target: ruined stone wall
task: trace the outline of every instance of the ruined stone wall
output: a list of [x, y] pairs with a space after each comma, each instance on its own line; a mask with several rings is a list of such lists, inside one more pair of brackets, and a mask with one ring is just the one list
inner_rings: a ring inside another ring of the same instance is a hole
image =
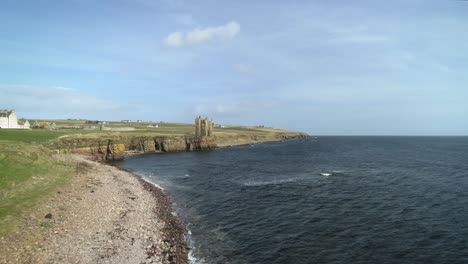
[[208, 137], [213, 135], [213, 122], [207, 118], [206, 118], [202, 120], [200, 116], [195, 119], [195, 137], [201, 137], [208, 136]]
[[202, 136], [202, 121], [200, 116], [195, 119], [195, 136], [198, 137]]
[[212, 121], [208, 121], [208, 123], [207, 136], [212, 136], [213, 134], [213, 123]]

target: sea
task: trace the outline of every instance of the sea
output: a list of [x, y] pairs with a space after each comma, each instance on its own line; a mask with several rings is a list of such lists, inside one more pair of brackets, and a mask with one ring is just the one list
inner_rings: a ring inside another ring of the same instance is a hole
[[381, 263], [468, 263], [468, 137], [340, 137], [325, 136], [222, 148], [211, 151], [143, 155], [126, 158], [121, 165], [163, 188], [173, 201], [174, 210], [186, 228], [191, 249], [190, 258], [192, 263], [223, 264]]

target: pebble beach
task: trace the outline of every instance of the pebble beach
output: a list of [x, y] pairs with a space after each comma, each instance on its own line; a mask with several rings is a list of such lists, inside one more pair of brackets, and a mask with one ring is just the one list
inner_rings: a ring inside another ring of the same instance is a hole
[[70, 179], [70, 183], [49, 197], [33, 210], [24, 216], [16, 231], [0, 239], [0, 263], [172, 263], [170, 264], [187, 263], [188, 248], [185, 241], [185, 232], [179, 220], [172, 212], [171, 202], [167, 195], [159, 188], [142, 180], [139, 176], [113, 166], [90, 160], [85, 156], [75, 155], [59, 155], [56, 157], [76, 164], [76, 174]]

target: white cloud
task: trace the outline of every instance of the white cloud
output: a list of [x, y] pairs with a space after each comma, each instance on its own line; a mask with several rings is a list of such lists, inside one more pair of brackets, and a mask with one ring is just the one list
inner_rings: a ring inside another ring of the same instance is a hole
[[111, 100], [99, 98], [94, 96], [83, 93], [75, 89], [58, 86], [11, 85], [5, 84], [0, 84], [0, 104], [1, 108], [15, 109], [19, 116], [29, 118], [85, 118], [96, 119], [105, 116], [111, 116], [112, 114], [128, 110], [128, 106], [112, 102]]
[[175, 48], [189, 46], [197, 45], [217, 40], [226, 40], [234, 38], [240, 31], [240, 25], [236, 22], [230, 22], [225, 25], [220, 26], [216, 27], [198, 28], [186, 33], [182, 32], [174, 32], [170, 34], [164, 39], [163, 44], [166, 47]]
[[323, 28], [328, 31], [331, 36], [331, 41], [335, 43], [352, 44], [371, 44], [385, 42], [389, 42], [393, 40], [390, 36], [374, 32], [376, 31], [366, 26], [352, 26], [348, 25], [344, 26], [334, 26], [328, 25]]
[[370, 43], [385, 42], [390, 41], [390, 38], [386, 36], [382, 35], [376, 35], [361, 33], [357, 33], [355, 34], [351, 34], [342, 36], [335, 39], [336, 41], [345, 43], [356, 44], [363, 44]]
[[192, 113], [196, 115], [206, 115], [211, 116], [216, 118], [225, 117], [229, 117], [244, 116], [247, 114], [251, 114], [261, 112], [272, 108], [280, 104], [276, 101], [272, 101], [264, 100], [262, 101], [250, 101], [230, 102], [226, 102], [214, 104], [204, 104], [196, 105], [193, 110]]
[[252, 65], [248, 64], [237, 64], [236, 66], [235, 64], [235, 69], [240, 72], [244, 73], [248, 73], [253, 71], [254, 69], [254, 67]]

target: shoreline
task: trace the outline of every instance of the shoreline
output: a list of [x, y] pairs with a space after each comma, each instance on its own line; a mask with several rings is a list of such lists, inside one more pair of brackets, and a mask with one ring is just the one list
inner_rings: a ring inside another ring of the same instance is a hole
[[42, 201], [39, 206], [24, 215], [16, 231], [0, 238], [0, 263], [139, 263], [154, 263], [177, 264], [188, 263], [188, 248], [185, 242], [185, 231], [178, 218], [172, 214], [172, 204], [169, 196], [155, 186], [147, 182], [138, 175], [124, 170], [112, 165], [94, 161], [83, 155], [56, 155], [57, 158], [76, 165], [76, 173], [72, 176], [68, 184]]
[[[76, 173], [70, 178], [70, 183], [42, 201], [38, 207], [25, 214], [16, 231], [0, 239], [0, 255], [8, 257], [0, 260], [0, 263], [159, 263], [178, 264], [189, 263], [189, 247], [187, 239], [187, 231], [183, 226], [180, 217], [173, 214], [174, 210], [170, 196], [160, 187], [146, 180], [143, 176], [118, 166], [117, 162], [105, 160], [101, 155], [79, 153], [81, 154], [56, 154], [57, 158], [76, 165]], [[123, 158], [131, 156], [149, 154], [147, 151], [123, 151]], [[231, 146], [256, 144], [265, 142], [235, 142], [239, 144], [220, 145], [219, 148]], [[52, 214], [52, 218], [47, 218], [48, 214]]]
[[162, 240], [163, 243], [155, 244], [147, 251], [148, 257], [160, 257], [161, 253], [164, 254], [163, 259], [169, 260], [169, 263], [179, 264], [188, 263], [188, 257], [190, 248], [188, 246], [186, 236], [187, 236], [185, 228], [183, 226], [179, 217], [173, 214], [172, 202], [168, 194], [164, 193], [164, 189], [146, 180], [139, 175], [134, 173], [130, 173], [138, 179], [145, 189], [151, 192], [156, 203], [159, 203], [159, 210], [156, 211], [156, 217], [165, 223], [162, 232], [163, 235]]
[[[168, 260], [172, 263], [177, 264], [188, 263], [189, 247], [186, 239], [187, 235], [187, 231], [183, 226], [181, 220], [178, 216], [173, 214], [172, 200], [168, 194], [164, 192], [164, 188], [143, 178], [143, 176], [112, 163], [108, 164], [131, 175], [139, 181], [144, 189], [151, 193], [156, 203], [159, 204], [158, 208], [155, 213], [157, 218], [165, 224], [162, 230], [163, 237], [162, 238], [162, 244], [155, 244], [147, 251], [148, 257], [153, 257], [162, 253], [166, 255], [162, 258]], [[139, 154], [135, 154], [131, 156], [136, 156]]]

